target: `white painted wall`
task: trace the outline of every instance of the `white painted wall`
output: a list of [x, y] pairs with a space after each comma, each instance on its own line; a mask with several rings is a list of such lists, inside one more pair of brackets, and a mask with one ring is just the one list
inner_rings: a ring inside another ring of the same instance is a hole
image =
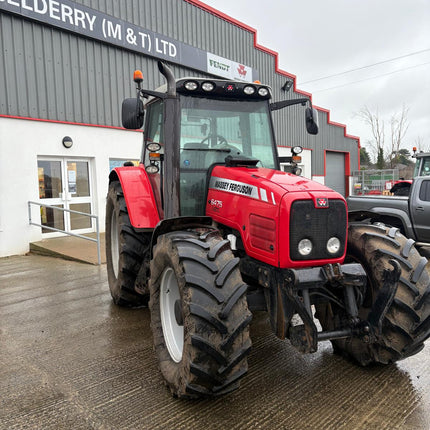
[[316, 176], [312, 176], [312, 180], [319, 183], [323, 185], [325, 185], [325, 176], [320, 176], [314, 175]]
[[[301, 176], [306, 177], [304, 178], [311, 179], [312, 177], [312, 163], [311, 158], [312, 152], [311, 150], [303, 149], [302, 153], [300, 155], [302, 158], [302, 162], [297, 165], [302, 168], [302, 172]], [[287, 147], [278, 147], [278, 152], [279, 156], [291, 156], [291, 148]]]
[[[29, 251], [29, 243], [42, 239], [41, 231], [39, 227], [29, 225], [27, 204], [28, 200], [39, 201], [37, 160], [38, 156], [83, 157], [92, 159], [92, 187], [94, 199], [93, 213], [99, 216], [100, 230], [104, 232], [105, 216], [105, 202], [108, 188], [109, 158], [139, 159], [142, 145], [142, 133], [138, 132], [107, 128], [8, 118], [0, 118], [0, 257], [23, 254]], [[63, 136], [70, 136], [75, 144], [69, 150], [62, 145]], [[40, 224], [40, 213], [38, 207], [34, 207], [32, 214], [33, 221]]]

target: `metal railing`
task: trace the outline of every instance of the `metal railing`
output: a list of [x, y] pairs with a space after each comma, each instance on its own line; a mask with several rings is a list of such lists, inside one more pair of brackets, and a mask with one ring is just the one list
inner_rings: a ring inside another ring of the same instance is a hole
[[[32, 201], [28, 201], [29, 224], [40, 227], [46, 229], [63, 233], [68, 235], [91, 241], [97, 243], [97, 249], [98, 265], [101, 265], [100, 240], [99, 220], [97, 215], [95, 215], [54, 206]], [[85, 216], [90, 218], [94, 218], [96, 222], [96, 231], [97, 237], [96, 239], [86, 236], [70, 232], [64, 230], [49, 226], [36, 223], [32, 222], [31, 205], [35, 205], [61, 211]]]

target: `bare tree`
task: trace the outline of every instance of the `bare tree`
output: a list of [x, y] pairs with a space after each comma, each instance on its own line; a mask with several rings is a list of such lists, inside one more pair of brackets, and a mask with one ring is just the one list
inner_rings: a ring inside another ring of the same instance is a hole
[[380, 164], [382, 156], [383, 160], [383, 156], [385, 141], [385, 126], [384, 121], [380, 119], [378, 108], [377, 107], [376, 113], [372, 113], [368, 107], [364, 106], [358, 113], [357, 116], [361, 118], [363, 122], [370, 126], [372, 132], [373, 140], [367, 142], [373, 150], [377, 164]]
[[373, 139], [368, 142], [376, 158], [376, 164], [379, 169], [384, 169], [386, 164], [384, 154], [387, 154], [386, 159], [391, 169], [398, 162], [399, 152], [409, 126], [407, 118], [409, 109], [404, 104], [400, 113], [396, 113], [391, 116], [390, 123], [390, 143], [385, 147], [385, 120], [380, 117], [378, 108], [376, 109], [376, 113], [374, 113], [366, 106], [359, 111], [356, 115], [363, 120], [365, 124], [369, 125], [371, 130]]
[[402, 110], [399, 114], [395, 114], [391, 116], [390, 124], [391, 126], [391, 150], [389, 154], [390, 167], [393, 168], [394, 164], [398, 163], [400, 147], [403, 142], [403, 139], [408, 129], [409, 125], [407, 120], [407, 116], [409, 109], [402, 105]]

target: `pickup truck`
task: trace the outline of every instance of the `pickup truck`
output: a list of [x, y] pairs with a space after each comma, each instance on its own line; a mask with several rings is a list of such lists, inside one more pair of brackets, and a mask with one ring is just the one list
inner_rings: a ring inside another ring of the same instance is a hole
[[430, 176], [421, 176], [414, 179], [410, 189], [409, 196], [385, 196], [381, 195], [375, 196], [351, 196], [347, 198], [349, 217], [349, 221], [358, 221], [369, 220], [372, 222], [380, 222], [400, 229], [401, 233], [407, 237], [415, 240], [417, 245], [426, 246], [430, 246]]

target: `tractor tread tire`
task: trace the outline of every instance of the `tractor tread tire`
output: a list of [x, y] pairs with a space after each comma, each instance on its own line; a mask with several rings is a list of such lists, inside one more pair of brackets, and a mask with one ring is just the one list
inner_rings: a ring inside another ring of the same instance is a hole
[[[146, 306], [149, 300], [149, 292], [145, 294], [138, 293], [135, 288], [136, 279], [145, 257], [145, 254], [149, 252], [150, 240], [150, 235], [136, 232], [132, 226], [129, 217], [124, 195], [119, 181], [114, 181], [110, 183], [107, 199], [106, 214], [106, 256], [109, 287], [113, 300], [116, 305], [128, 307], [137, 307]], [[112, 243], [112, 230], [116, 228], [112, 224], [112, 214], [115, 210], [118, 230], [119, 250], [118, 272], [116, 276], [113, 266]]]
[[[395, 259], [401, 266], [401, 275], [395, 296], [382, 321], [382, 330], [377, 339], [370, 343], [365, 343], [359, 338], [354, 338], [332, 341], [335, 351], [347, 356], [364, 366], [373, 363], [389, 364], [419, 352], [423, 347], [423, 343], [430, 335], [430, 280], [429, 273], [426, 267], [427, 259], [421, 256], [416, 249], [411, 240], [403, 236], [397, 228], [392, 228], [379, 223], [375, 225], [359, 224], [353, 224], [349, 226], [347, 257], [362, 264], [368, 276], [368, 282], [367, 291], [363, 305], [359, 310], [359, 316], [362, 320], [366, 320], [378, 292], [378, 288], [383, 282], [383, 275], [384, 269], [392, 270], [389, 259]], [[325, 328], [333, 326], [333, 322], [328, 319], [337, 317], [331, 308], [329, 313], [323, 311], [321, 323]]]
[[[180, 231], [165, 234], [160, 236], [154, 249], [151, 264], [150, 298], [151, 323], [154, 339], [154, 345], [162, 375], [173, 395], [182, 398], [192, 398], [207, 397], [224, 394], [238, 388], [240, 379], [247, 372], [247, 356], [251, 347], [249, 328], [252, 316], [248, 308], [245, 294], [247, 287], [243, 282], [236, 261], [232, 269], [231, 261], [235, 261], [230, 248], [217, 232]], [[184, 324], [184, 342], [182, 358], [179, 364], [172, 360], [165, 343], [160, 313], [160, 282], [166, 266], [174, 270], [180, 291]], [[215, 284], [218, 277], [222, 277], [222, 285]]]

